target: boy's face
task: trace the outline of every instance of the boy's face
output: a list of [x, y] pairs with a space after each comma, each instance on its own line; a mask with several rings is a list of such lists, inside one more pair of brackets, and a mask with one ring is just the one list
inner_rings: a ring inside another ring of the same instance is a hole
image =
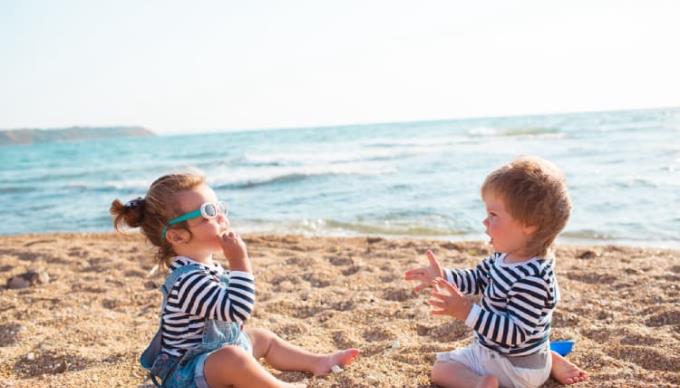
[[487, 215], [483, 222], [487, 233], [491, 238], [490, 242], [496, 251], [508, 254], [509, 258], [524, 258], [526, 247], [531, 235], [535, 231], [535, 227], [526, 226], [512, 217], [506, 209], [505, 202], [502, 196], [492, 192], [483, 193], [483, 198], [486, 208]]

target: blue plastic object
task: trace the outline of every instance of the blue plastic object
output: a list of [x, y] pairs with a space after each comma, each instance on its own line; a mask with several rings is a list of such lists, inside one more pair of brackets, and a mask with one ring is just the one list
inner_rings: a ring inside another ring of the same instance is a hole
[[555, 341], [551, 341], [550, 346], [550, 350], [554, 351], [562, 356], [565, 356], [571, 352], [573, 348], [575, 341], [573, 340], [557, 340]]

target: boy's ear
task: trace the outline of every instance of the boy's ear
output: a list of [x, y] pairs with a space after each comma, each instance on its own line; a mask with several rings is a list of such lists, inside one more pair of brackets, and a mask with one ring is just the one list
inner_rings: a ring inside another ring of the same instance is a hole
[[535, 225], [524, 225], [523, 227], [523, 231], [525, 235], [529, 236], [534, 234], [536, 232], [537, 228]]

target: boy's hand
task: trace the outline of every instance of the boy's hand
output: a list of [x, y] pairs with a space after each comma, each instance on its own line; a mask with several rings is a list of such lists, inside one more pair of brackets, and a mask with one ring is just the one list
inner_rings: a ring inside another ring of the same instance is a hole
[[223, 252], [230, 265], [230, 269], [238, 271], [251, 272], [250, 262], [248, 256], [246, 245], [239, 235], [232, 232], [222, 235], [220, 242]]
[[410, 270], [405, 273], [405, 280], [415, 280], [421, 283], [414, 288], [414, 292], [418, 292], [427, 287], [431, 286], [433, 281], [438, 278], [443, 278], [444, 275], [443, 270], [438, 260], [431, 250], [427, 250], [427, 257], [429, 262], [429, 266]]
[[465, 321], [472, 307], [471, 302], [460, 292], [456, 286], [441, 278], [434, 280], [434, 286], [429, 303], [433, 308], [432, 311], [432, 315], [448, 315], [460, 320]]

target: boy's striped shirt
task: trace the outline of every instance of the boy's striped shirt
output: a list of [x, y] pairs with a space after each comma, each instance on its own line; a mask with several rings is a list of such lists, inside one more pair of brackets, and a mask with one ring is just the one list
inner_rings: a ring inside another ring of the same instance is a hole
[[552, 312], [559, 300], [559, 291], [554, 272], [554, 260], [536, 257], [518, 264], [504, 264], [505, 253], [494, 253], [473, 269], [462, 270], [456, 269], [444, 269], [446, 279], [457, 286], [462, 293], [470, 295], [483, 295], [480, 304], [474, 304], [465, 322], [469, 326], [474, 329], [476, 338], [484, 346], [509, 356], [518, 356], [531, 354], [548, 341], [551, 327]]
[[197, 264], [201, 267], [188, 272], [179, 277], [170, 290], [162, 317], [161, 329], [162, 333], [162, 351], [174, 356], [181, 357], [188, 349], [201, 343], [206, 318], [243, 324], [251, 314], [254, 305], [255, 297], [254, 277], [250, 272], [232, 271], [228, 273], [229, 279], [228, 288], [220, 280], [220, 276], [226, 272], [218, 262], [210, 266], [196, 262], [186, 257], [175, 257], [170, 267], [170, 272], [187, 264]]

